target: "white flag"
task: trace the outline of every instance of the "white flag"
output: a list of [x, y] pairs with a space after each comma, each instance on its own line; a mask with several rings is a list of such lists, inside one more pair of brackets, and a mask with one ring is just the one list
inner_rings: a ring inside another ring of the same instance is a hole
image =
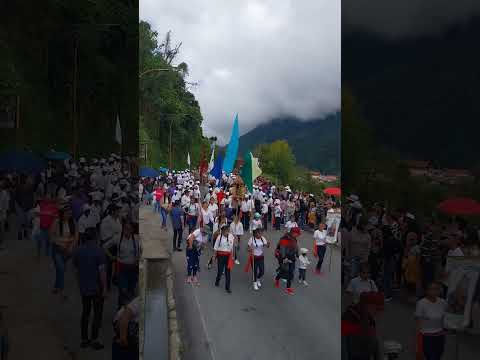
[[116, 128], [115, 139], [118, 144], [122, 144], [122, 133], [119, 118], [118, 114], [117, 113]]
[[190, 168], [190, 166], [191, 164], [189, 152], [188, 151], [187, 159], [187, 163]]
[[213, 145], [212, 150], [212, 152], [210, 161], [208, 167], [208, 172], [211, 172], [214, 167], [214, 151], [215, 147]]

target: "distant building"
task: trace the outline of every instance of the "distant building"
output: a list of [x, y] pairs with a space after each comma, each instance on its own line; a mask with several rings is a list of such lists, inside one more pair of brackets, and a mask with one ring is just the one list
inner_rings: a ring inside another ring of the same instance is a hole
[[433, 184], [456, 184], [464, 182], [472, 181], [474, 178], [471, 172], [467, 169], [463, 169], [435, 168], [430, 161], [403, 161], [402, 164], [404, 164], [408, 169], [410, 176], [415, 177], [423, 177]]
[[319, 172], [313, 171], [312, 171], [309, 173], [312, 178], [313, 179], [321, 183], [325, 183], [334, 182], [338, 180], [338, 176], [332, 175], [324, 175]]

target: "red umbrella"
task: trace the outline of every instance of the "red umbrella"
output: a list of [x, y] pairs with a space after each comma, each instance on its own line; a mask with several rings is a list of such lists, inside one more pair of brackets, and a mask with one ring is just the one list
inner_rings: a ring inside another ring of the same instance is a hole
[[442, 202], [437, 206], [438, 210], [449, 215], [455, 216], [458, 215], [480, 215], [480, 203], [472, 199], [468, 198], [451, 198]]
[[341, 189], [337, 187], [329, 187], [331, 188], [326, 188], [324, 191], [324, 193], [332, 196], [340, 196], [341, 194]]

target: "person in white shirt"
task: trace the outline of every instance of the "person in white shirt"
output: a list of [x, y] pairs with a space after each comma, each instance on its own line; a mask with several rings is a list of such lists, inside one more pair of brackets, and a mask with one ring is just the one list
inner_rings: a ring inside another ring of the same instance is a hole
[[285, 226], [286, 231], [289, 232], [293, 228], [298, 227], [298, 225], [295, 221], [293, 214], [286, 223]]
[[138, 278], [139, 274], [138, 269], [139, 260], [141, 255], [141, 247], [139, 241], [135, 237], [133, 225], [128, 221], [124, 223], [122, 232], [117, 244], [117, 253], [118, 273], [117, 275], [119, 291], [119, 296], [118, 301], [119, 307], [125, 304], [127, 299], [131, 299], [134, 295], [138, 282]]
[[443, 326], [443, 322], [448, 305], [447, 301], [446, 301], [440, 297], [441, 289], [441, 284], [434, 282], [427, 287], [426, 295], [427, 296], [417, 302], [416, 307], [415, 316], [417, 320], [417, 331], [422, 337], [424, 359], [441, 359], [443, 355], [445, 346], [445, 334]]
[[213, 241], [212, 240], [213, 231], [214, 217], [210, 211], [209, 209], [208, 202], [204, 201], [202, 205], [201, 212], [201, 216], [200, 223], [204, 225], [208, 229], [209, 233], [209, 242]]
[[327, 232], [325, 223], [320, 223], [317, 230], [315, 231], [313, 236], [314, 242], [313, 246], [314, 248], [314, 254], [318, 259], [315, 270], [316, 274], [320, 275], [323, 262], [326, 251], [326, 242]]
[[258, 290], [262, 285], [261, 280], [264, 275], [265, 271], [264, 260], [264, 248], [270, 246], [270, 243], [261, 234], [261, 230], [262, 229], [258, 228], [253, 231], [252, 237], [248, 240], [248, 247], [252, 257], [253, 277], [253, 289]]
[[247, 231], [250, 227], [250, 221], [251, 213], [252, 209], [251, 204], [248, 198], [248, 195], [245, 195], [245, 197], [241, 202], [240, 208], [241, 210], [241, 218], [244, 230]]
[[92, 215], [91, 207], [89, 204], [85, 204], [84, 206], [83, 204], [83, 212], [79, 219], [78, 220], [77, 227], [80, 244], [84, 244], [85, 240], [86, 229], [90, 228], [95, 227], [94, 223], [95, 219]]
[[359, 276], [352, 279], [347, 287], [346, 292], [352, 296], [353, 303], [359, 303], [361, 293], [366, 292], [378, 292], [378, 289], [374, 281], [370, 279], [369, 274], [369, 267], [367, 263], [363, 263], [365, 264], [361, 264], [360, 269]]
[[188, 237], [187, 240], [186, 256], [187, 258], [187, 283], [199, 286], [199, 282], [197, 277], [197, 273], [199, 269], [200, 265], [200, 258], [202, 249], [208, 241], [207, 229], [203, 226], [193, 231]]
[[234, 250], [235, 262], [238, 266], [240, 263], [238, 259], [238, 254], [240, 250], [240, 246], [241, 238], [244, 234], [243, 224], [241, 223], [238, 215], [235, 215], [233, 221], [230, 225], [230, 233], [234, 235], [236, 241], [235, 242], [235, 252]]
[[122, 230], [122, 226], [119, 217], [119, 207], [113, 204], [107, 208], [108, 214], [102, 221], [100, 227], [100, 231], [101, 245], [105, 251], [106, 256], [107, 274], [107, 286], [110, 291], [113, 269], [113, 261], [115, 260], [117, 253], [117, 245], [120, 239], [121, 234]]
[[300, 248], [299, 263], [299, 282], [304, 285], [308, 287], [308, 284], [306, 280], [306, 271], [307, 269], [310, 264], [310, 262], [307, 255], [308, 253], [308, 249], [304, 248]]
[[269, 207], [267, 202], [267, 198], [264, 198], [261, 207], [261, 216], [262, 214], [263, 227], [264, 231], [267, 231], [268, 225], [268, 217]]
[[252, 232], [257, 229], [263, 229], [263, 223], [261, 219], [261, 215], [259, 213], [255, 213], [254, 218], [251, 223], [251, 230]]
[[218, 213], [218, 205], [216, 203], [214, 197], [210, 198], [210, 203], [209, 201], [208, 209], [214, 218], [217, 217]]
[[280, 205], [280, 201], [278, 199], [276, 200], [275, 201], [273, 211], [274, 217], [275, 229], [280, 232], [281, 224], [282, 210]]
[[227, 293], [231, 293], [231, 289], [230, 284], [231, 278], [230, 273], [231, 271], [229, 261], [232, 255], [235, 240], [233, 235], [229, 233], [229, 227], [226, 225], [222, 227], [220, 234], [215, 241], [214, 248], [215, 253], [216, 251], [217, 264], [218, 264], [216, 280], [215, 281], [215, 286], [218, 287], [223, 273], [226, 279], [225, 286]]

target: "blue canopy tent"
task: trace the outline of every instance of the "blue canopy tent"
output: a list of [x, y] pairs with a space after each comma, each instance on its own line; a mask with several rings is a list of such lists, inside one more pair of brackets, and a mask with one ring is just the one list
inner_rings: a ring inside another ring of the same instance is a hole
[[161, 174], [158, 171], [152, 168], [145, 167], [141, 167], [139, 171], [139, 176], [142, 177], [157, 177]]
[[13, 171], [28, 174], [35, 174], [41, 172], [46, 166], [46, 162], [42, 158], [31, 152], [25, 151], [10, 151], [0, 155], [0, 171]]
[[170, 170], [164, 167], [160, 167], [159, 171], [162, 173], [168, 173], [169, 171]]
[[69, 154], [65, 152], [60, 152], [52, 150], [51, 150], [44, 154], [44, 157], [49, 160], [66, 160], [71, 158], [70, 154]]

